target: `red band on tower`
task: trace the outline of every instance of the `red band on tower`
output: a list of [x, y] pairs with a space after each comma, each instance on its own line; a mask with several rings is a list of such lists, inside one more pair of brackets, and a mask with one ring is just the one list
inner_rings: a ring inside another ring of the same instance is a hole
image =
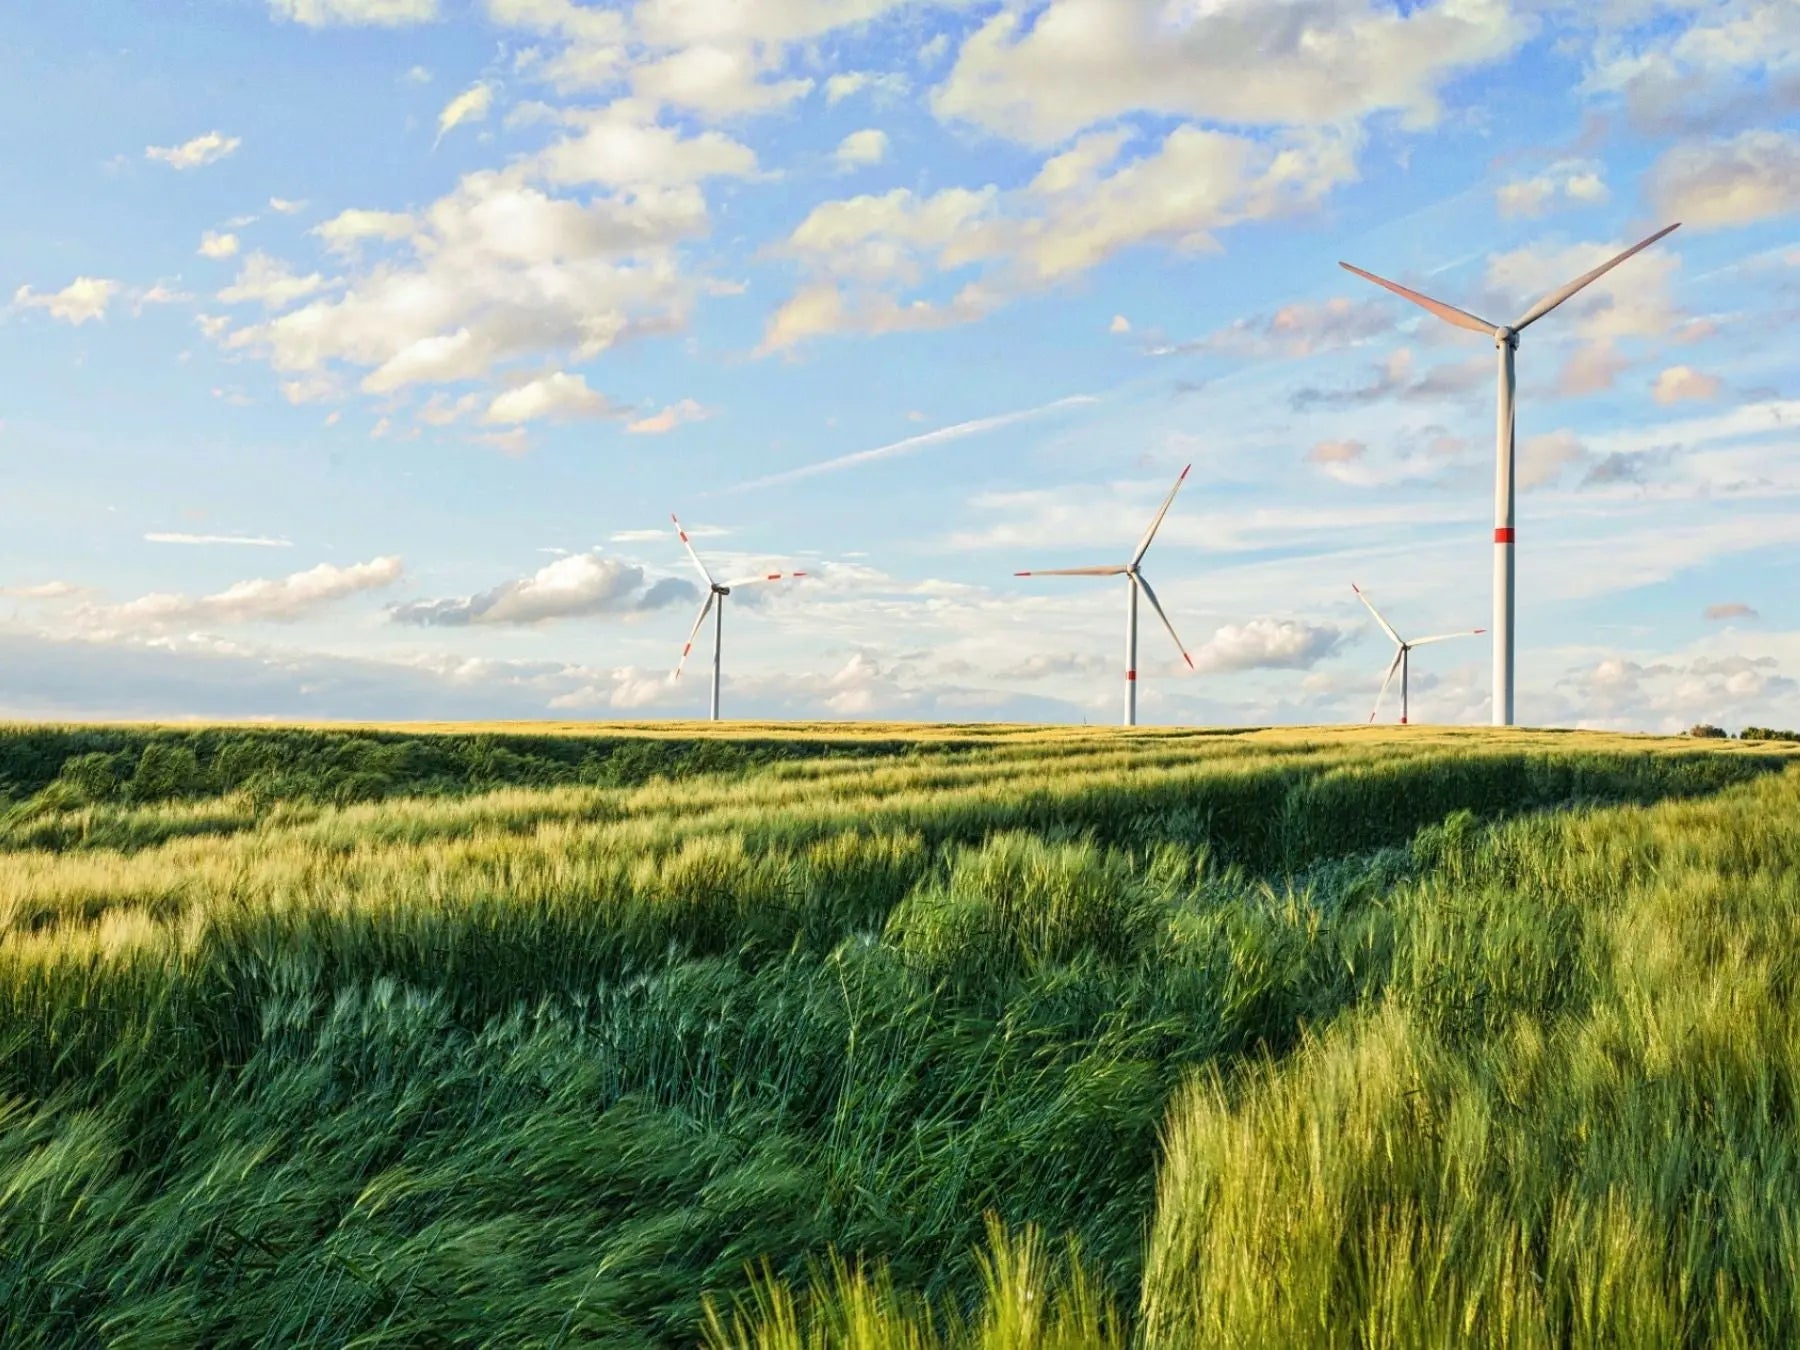
[[1134, 670], [1128, 670], [1126, 674], [1126, 680], [1135, 682], [1138, 673]]
[[1515, 532], [1513, 527], [1496, 527], [1494, 534], [1494, 539], [1496, 543], [1512, 544], [1514, 542]]

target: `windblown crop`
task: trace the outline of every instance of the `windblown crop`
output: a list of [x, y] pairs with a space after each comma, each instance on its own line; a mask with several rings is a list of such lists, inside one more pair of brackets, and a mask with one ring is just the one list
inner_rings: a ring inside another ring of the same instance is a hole
[[184, 1345], [1303, 1346], [1793, 1345], [1800, 1334], [1800, 756], [1779, 747], [1521, 733], [1184, 732], [749, 729], [719, 735], [560, 731], [49, 728], [0, 736], [0, 1344]]

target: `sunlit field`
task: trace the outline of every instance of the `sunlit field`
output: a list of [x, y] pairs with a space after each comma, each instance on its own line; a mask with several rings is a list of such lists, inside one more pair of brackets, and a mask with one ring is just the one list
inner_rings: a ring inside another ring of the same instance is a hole
[[779, 726], [623, 728], [536, 727], [0, 729], [0, 1345], [411, 1345], [452, 1343], [869, 1347], [1795, 1345], [1800, 1335], [1800, 755], [1783, 745], [1451, 729], [1222, 731]]

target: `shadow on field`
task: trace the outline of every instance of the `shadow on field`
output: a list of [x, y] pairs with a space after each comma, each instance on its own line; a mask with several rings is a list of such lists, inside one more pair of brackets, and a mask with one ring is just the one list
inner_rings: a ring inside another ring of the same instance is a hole
[[[904, 1287], [969, 1305], [979, 1294], [985, 1214], [1075, 1237], [1105, 1291], [1128, 1304], [1142, 1274], [1164, 1106], [1199, 1067], [1275, 1063], [1316, 1029], [1388, 999], [1449, 1046], [1479, 1043], [1521, 1017], [1556, 1017], [1591, 1000], [1605, 952], [1582, 925], [1595, 900], [1655, 874], [1666, 841], [1581, 807], [1705, 800], [1789, 763], [1780, 756], [1447, 747], [1428, 743], [1246, 745], [1218, 736], [990, 748], [857, 742], [868, 767], [786, 778], [773, 764], [806, 755], [807, 742], [603, 741], [608, 773], [681, 778], [681, 785], [571, 795], [557, 816], [533, 796], [469, 797], [455, 773], [576, 773], [599, 752], [576, 737], [384, 740], [336, 760], [357, 739], [310, 732], [106, 733], [140, 741], [20, 733], [5, 762], [31, 793], [0, 915], [0, 1251], [0, 1341], [314, 1344], [596, 1340], [629, 1346], [693, 1339], [705, 1291], [739, 1292], [751, 1261], [793, 1278], [829, 1249], [881, 1254]], [[285, 813], [251, 786], [272, 772], [315, 793], [379, 755], [435, 798]], [[111, 854], [98, 841], [158, 815], [219, 822], [218, 836]], [[66, 816], [87, 848], [60, 854], [49, 823]]]

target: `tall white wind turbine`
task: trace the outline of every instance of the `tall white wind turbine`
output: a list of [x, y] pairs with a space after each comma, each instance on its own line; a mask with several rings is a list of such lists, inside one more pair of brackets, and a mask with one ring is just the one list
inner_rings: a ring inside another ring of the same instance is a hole
[[736, 589], [744, 586], [807, 576], [803, 571], [775, 572], [719, 583], [712, 576], [694, 550], [688, 535], [672, 512], [671, 519], [683, 545], [707, 586], [707, 594], [676, 666], [670, 677], [671, 681], [678, 679], [703, 624], [710, 612], [714, 617], [710, 710], [710, 720], [719, 721], [722, 638], [722, 619], [725, 599]]
[[1128, 600], [1126, 642], [1126, 666], [1123, 725], [1133, 727], [1136, 723], [1137, 653], [1138, 639], [1138, 597], [1140, 590], [1154, 609], [1190, 669], [1194, 664], [1139, 566], [1190, 469], [1191, 464], [1183, 469], [1127, 563], [1118, 565], [1015, 572], [1015, 576], [1126, 576], [1128, 583]]
[[1495, 324], [1342, 261], [1340, 266], [1408, 300], [1454, 326], [1491, 336], [1498, 351], [1497, 459], [1495, 495], [1493, 613], [1493, 725], [1512, 725], [1514, 716], [1514, 430], [1515, 356], [1520, 333], [1616, 266], [1678, 228], [1679, 221], [1660, 230], [1535, 303], [1510, 326]]
[[1410, 641], [1403, 639], [1356, 584], [1352, 583], [1353, 589], [1381, 627], [1396, 645], [1396, 652], [1383, 680], [1369, 721], [1373, 723], [1379, 714], [1382, 702], [1396, 671], [1400, 672], [1402, 707], [1400, 723], [1405, 726], [1409, 720], [1409, 653], [1415, 647], [1462, 637], [1479, 635], [1487, 630], [1481, 628], [1421, 638]]

